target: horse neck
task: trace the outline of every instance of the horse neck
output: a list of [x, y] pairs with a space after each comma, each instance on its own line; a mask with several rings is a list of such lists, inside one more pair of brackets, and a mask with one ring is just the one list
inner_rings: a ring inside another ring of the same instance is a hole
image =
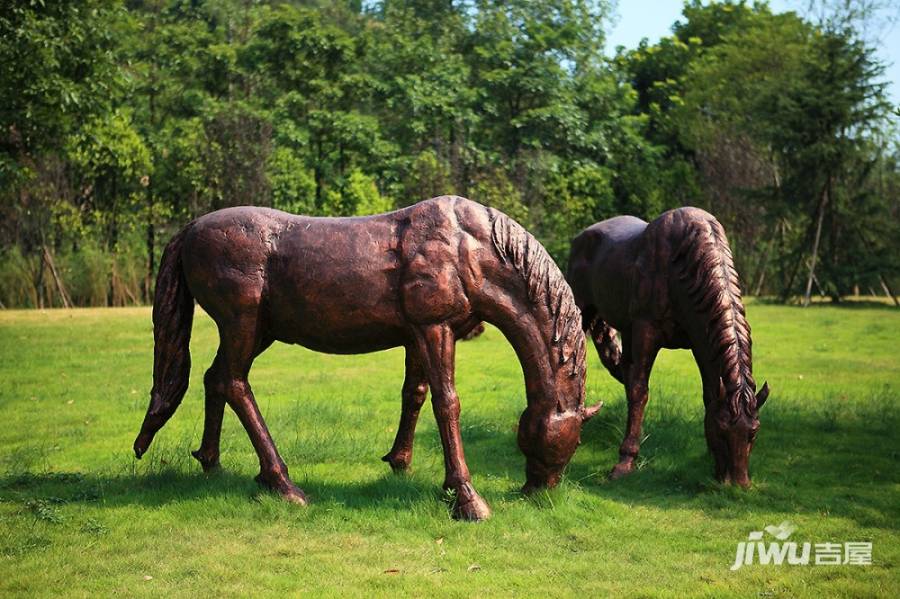
[[[567, 359], [562, 358], [552, 336], [552, 322], [529, 313], [521, 313], [514, 310], [510, 313], [490, 316], [487, 320], [498, 327], [510, 343], [517, 355], [523, 372], [529, 409], [542, 412], [551, 410], [564, 411], [577, 410], [582, 400], [584, 381], [584, 359], [576, 362], [574, 356]], [[582, 392], [569, 392], [569, 385], [559, 384], [569, 382], [576, 391], [580, 382]], [[550, 336], [544, 333], [549, 330]]]
[[[496, 296], [484, 298], [487, 312], [486, 319], [500, 327], [515, 349], [522, 363], [530, 405], [539, 397], [554, 397], [560, 411], [577, 410], [583, 400], [585, 345], [580, 312], [575, 304], [571, 289], [556, 264], [539, 242], [520, 225], [502, 213], [487, 208], [491, 224], [490, 242], [499, 257], [498, 280], [492, 281]], [[581, 392], [568, 393], [573, 378]]]
[[710, 405], [718, 403], [719, 381], [724, 385], [731, 410], [736, 414], [749, 399], [745, 397], [747, 389], [752, 397], [755, 386], [752, 376], [752, 364], [750, 331], [743, 314], [743, 308], [737, 299], [729, 303], [712, 306], [708, 311], [698, 312], [694, 306], [688, 306], [680, 318], [689, 337], [694, 357], [703, 378], [705, 392], [711, 394], [713, 401]]
[[748, 389], [751, 397], [755, 384], [752, 378], [752, 365], [750, 329], [745, 317], [738, 278], [724, 233], [717, 221], [696, 224], [679, 251], [681, 271], [676, 283], [683, 301], [682, 318], [704, 375], [705, 382], [717, 395], [719, 378], [722, 382], [734, 413], [741, 409], [743, 403], [753, 400], [746, 397]]

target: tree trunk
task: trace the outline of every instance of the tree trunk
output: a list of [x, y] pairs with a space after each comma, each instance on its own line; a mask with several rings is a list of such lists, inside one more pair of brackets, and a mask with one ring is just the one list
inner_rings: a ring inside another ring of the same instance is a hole
[[33, 282], [35, 290], [36, 307], [39, 309], [44, 309], [44, 298], [43, 279], [45, 262], [44, 264], [44, 253], [40, 251], [38, 258], [38, 268], [33, 274]]
[[882, 288], [887, 296], [891, 298], [896, 306], [900, 307], [900, 302], [888, 284], [883, 274], [879, 274], [879, 278]]
[[323, 207], [323, 183], [322, 160], [322, 155], [323, 151], [322, 142], [319, 138], [316, 143], [317, 153], [316, 164], [314, 169], [315, 189], [315, 204], [318, 211]]
[[107, 295], [107, 306], [110, 307], [114, 306], [115, 296], [115, 248], [117, 243], [118, 237], [117, 206], [117, 191], [116, 175], [113, 174], [110, 186], [111, 200], [111, 207], [109, 215], [109, 225], [107, 241], [107, 248], [111, 261], [111, 269], [108, 276]]
[[45, 244], [42, 248], [42, 257], [47, 265], [56, 285], [63, 307], [67, 308], [71, 308], [72, 304], [64, 285], [55, 266], [55, 263], [49, 250]]
[[825, 211], [828, 199], [828, 183], [823, 190], [820, 202], [818, 208], [818, 212], [816, 229], [811, 256], [809, 273], [802, 305], [806, 307], [809, 305], [818, 254], [819, 245], [823, 223]]
[[[152, 303], [153, 283], [153, 274], [155, 259], [155, 233], [154, 210], [153, 180], [148, 172], [146, 183], [147, 205], [148, 212], [147, 219], [147, 268], [144, 286], [144, 299], [147, 304]], [[156, 94], [157, 72], [155, 62], [152, 67], [152, 83], [148, 97], [149, 117], [150, 127], [155, 131], [158, 126], [156, 115]], [[156, 21], [154, 17], [151, 25], [155, 28]]]
[[758, 268], [758, 273], [757, 282], [752, 295], [759, 297], [764, 282], [768, 260], [776, 240], [778, 230], [782, 223], [779, 221], [773, 230], [772, 238], [766, 248], [760, 262], [760, 266]]
[[148, 208], [147, 227], [147, 237], [146, 241], [148, 258], [146, 275], [144, 287], [144, 299], [147, 304], [152, 302], [153, 273], [155, 261], [155, 234], [154, 211], [154, 200], [151, 186], [148, 182], [147, 191]]

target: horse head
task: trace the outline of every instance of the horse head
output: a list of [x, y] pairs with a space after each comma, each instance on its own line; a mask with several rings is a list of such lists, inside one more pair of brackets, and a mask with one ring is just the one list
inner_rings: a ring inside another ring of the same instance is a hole
[[[518, 430], [518, 445], [526, 457], [526, 482], [522, 489], [526, 494], [543, 487], [551, 488], [557, 485], [566, 467], [580, 443], [580, 433], [582, 424], [598, 413], [602, 406], [602, 402], [588, 407], [583, 405], [583, 399], [579, 401], [576, 409], [560, 409], [559, 407], [541, 410], [531, 405], [521, 414]], [[582, 390], [571, 389], [575, 392], [584, 394]]]
[[[720, 482], [737, 484], [745, 488], [750, 486], [749, 459], [760, 425], [758, 414], [769, 394], [767, 382], [755, 395], [755, 401], [748, 401], [744, 398], [732, 397], [737, 394], [753, 393], [754, 390], [739, 389], [733, 392], [728, 392], [720, 380], [717, 402], [714, 408], [706, 411], [705, 429], [708, 446], [715, 460], [715, 475]], [[736, 411], [733, 406], [740, 406]]]

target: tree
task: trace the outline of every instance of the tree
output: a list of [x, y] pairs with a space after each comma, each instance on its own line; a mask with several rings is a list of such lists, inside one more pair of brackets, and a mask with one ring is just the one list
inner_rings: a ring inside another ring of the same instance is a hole
[[[122, 83], [114, 56], [115, 36], [121, 13], [113, 0], [63, 1], [50, 3], [13, 3], [0, 13], [0, 202], [0, 242], [5, 249], [15, 245], [23, 256], [32, 279], [35, 305], [43, 306], [47, 300], [43, 275], [53, 260], [47, 244], [62, 242], [60, 232], [53, 230], [60, 214], [73, 214], [66, 204], [76, 195], [67, 172], [65, 150], [68, 138], [81, 122], [107, 112]], [[51, 268], [61, 297], [68, 295], [61, 288], [55, 269]]]
[[[854, 30], [818, 27], [793, 13], [772, 14], [766, 6], [729, 3], [702, 5], [697, 1], [685, 6], [686, 21], [677, 23], [672, 41], [652, 47], [645, 44], [625, 58], [651, 121], [650, 135], [668, 148], [669, 156], [682, 156], [698, 174], [704, 204], [719, 216], [731, 233], [737, 266], [744, 272], [753, 272], [759, 290], [768, 269], [778, 273], [783, 298], [798, 290], [798, 273], [805, 264], [807, 273], [806, 302], [814, 279], [836, 299], [851, 287], [851, 265], [860, 255], [854, 246], [861, 230], [871, 226], [856, 190], [865, 185], [873, 154], [866, 149], [873, 132], [885, 123], [886, 113], [882, 84], [878, 83], [881, 68]], [[828, 257], [824, 264], [818, 259], [823, 251]], [[758, 244], [760, 238], [770, 239], [770, 243]]]

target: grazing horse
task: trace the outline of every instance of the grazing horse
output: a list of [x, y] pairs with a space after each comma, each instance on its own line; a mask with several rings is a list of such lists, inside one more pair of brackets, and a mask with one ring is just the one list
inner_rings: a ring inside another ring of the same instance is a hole
[[[590, 333], [601, 360], [609, 372], [625, 386], [628, 405], [627, 429], [620, 450], [620, 459], [610, 475], [615, 479], [632, 472], [639, 451], [641, 427], [648, 396], [648, 380], [656, 356], [660, 348], [691, 349], [702, 376], [706, 441], [715, 461], [715, 475], [720, 481], [749, 486], [748, 461], [759, 426], [758, 413], [769, 393], [767, 384], [757, 393], [752, 373], [750, 328], [745, 316], [738, 277], [723, 227], [712, 215], [700, 209], [687, 207], [666, 212], [650, 224], [632, 216], [620, 216], [591, 225], [572, 241], [567, 278], [583, 315], [583, 328]], [[615, 332], [621, 335], [620, 347]]]
[[301, 345], [317, 351], [344, 354], [366, 353], [403, 345], [406, 351], [401, 420], [393, 447], [384, 459], [397, 471], [410, 466], [414, 426], [429, 387], [445, 458], [444, 488], [455, 492], [454, 516], [475, 521], [489, 517], [490, 509], [473, 487], [464, 456], [459, 423], [460, 406], [454, 383], [454, 343], [483, 320], [497, 325], [514, 347], [523, 369], [528, 404], [519, 421], [518, 445], [526, 457], [526, 490], [556, 484], [579, 443], [582, 420], [599, 408], [584, 409], [585, 345], [579, 312], [563, 276], [542, 246], [518, 224], [500, 212], [460, 197], [444, 196], [381, 215], [344, 218], [320, 218], [297, 216], [266, 208], [240, 207], [215, 211], [190, 223], [171, 240], [164, 252], [157, 281], [153, 312], [155, 347], [151, 402], [133, 448], [138, 459], [180, 404], [189, 382], [189, 343], [195, 299], [218, 325], [220, 341], [217, 355], [205, 375], [206, 413], [201, 445], [193, 454], [205, 471], [217, 467], [224, 404], [232, 407], [249, 435], [261, 463], [257, 481], [296, 503], [306, 504], [306, 497], [291, 479], [262, 418], [247, 379], [253, 360], [275, 341]]

